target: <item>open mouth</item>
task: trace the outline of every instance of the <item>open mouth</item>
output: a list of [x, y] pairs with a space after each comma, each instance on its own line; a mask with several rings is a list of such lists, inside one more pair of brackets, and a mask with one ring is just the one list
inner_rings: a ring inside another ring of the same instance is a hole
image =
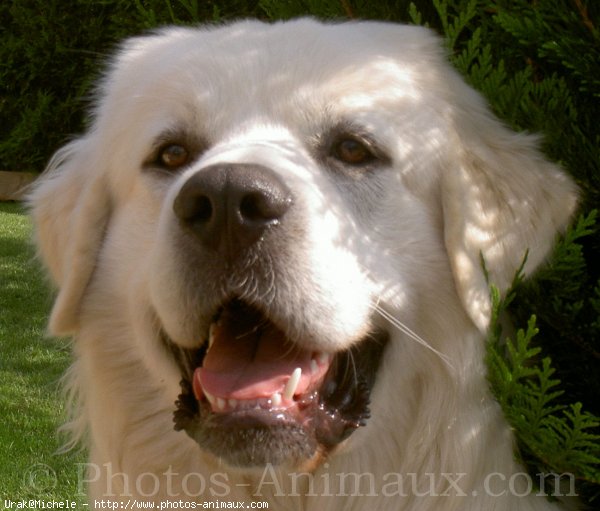
[[258, 308], [239, 299], [232, 299], [219, 308], [211, 324], [202, 348], [195, 350], [181, 348], [166, 340], [182, 370], [181, 393], [177, 401], [174, 416], [175, 430], [183, 430], [203, 448], [233, 466], [244, 467], [289, 464], [297, 465], [315, 459], [331, 450], [367, 421], [369, 414], [369, 400], [379, 364], [387, 339], [387, 333], [380, 331], [371, 334], [345, 351], [334, 353], [302, 349]]

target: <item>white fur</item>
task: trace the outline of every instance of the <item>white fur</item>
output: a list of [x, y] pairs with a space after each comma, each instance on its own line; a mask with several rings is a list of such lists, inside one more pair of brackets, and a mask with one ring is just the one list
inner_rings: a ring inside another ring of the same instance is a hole
[[[575, 208], [576, 196], [574, 183], [536, 151], [534, 138], [509, 132], [492, 116], [477, 93], [467, 87], [445, 61], [437, 39], [425, 29], [372, 22], [326, 25], [308, 19], [270, 25], [248, 21], [217, 28], [172, 29], [126, 42], [101, 85], [93, 125], [86, 134], [60, 151], [30, 198], [40, 254], [59, 290], [49, 324], [53, 335], [74, 335], [76, 360], [68, 378], [77, 405], [71, 426], [75, 438], [85, 437], [90, 454], [89, 498], [165, 500], [269, 500], [272, 509], [309, 510], [552, 510], [559, 506], [533, 494], [523, 496], [524, 477], [514, 476], [515, 488], [499, 497], [483, 490], [485, 481], [506, 482], [490, 489], [499, 494], [512, 476], [525, 470], [514, 461], [512, 434], [487, 386], [483, 347], [490, 313], [488, 289], [479, 261], [483, 255], [492, 281], [505, 291], [527, 250], [527, 273], [541, 263]], [[173, 430], [172, 417], [180, 373], [157, 339], [160, 324], [174, 341], [189, 347], [200, 341], [194, 310], [196, 292], [181, 267], [172, 202], [186, 178], [210, 164], [228, 161], [262, 164], [275, 170], [294, 193], [303, 223], [290, 258], [267, 294], [300, 343], [309, 337], [325, 350], [345, 349], [376, 324], [392, 332], [372, 396], [372, 418], [311, 474], [313, 487], [307, 487], [308, 476], [292, 481], [286, 471], [233, 471], [205, 453], [184, 433]], [[341, 180], [310, 153], [311, 141], [331, 125], [342, 121], [362, 126], [388, 153], [391, 163], [371, 177]], [[196, 134], [208, 143], [208, 150], [181, 174], [162, 178], [142, 169], [157, 135], [174, 127]], [[340, 487], [339, 474], [364, 474], [364, 492]], [[389, 496], [398, 477], [403, 477], [405, 496]], [[442, 473], [456, 479], [465, 495], [457, 495]], [[205, 480], [205, 493], [194, 498], [195, 483]], [[414, 494], [410, 478], [417, 476], [423, 496]], [[435, 491], [426, 491], [429, 476], [434, 478]]]

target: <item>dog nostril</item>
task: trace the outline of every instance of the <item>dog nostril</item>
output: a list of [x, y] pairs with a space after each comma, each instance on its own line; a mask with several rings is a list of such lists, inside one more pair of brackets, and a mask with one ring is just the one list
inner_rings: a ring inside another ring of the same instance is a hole
[[255, 221], [264, 219], [266, 217], [262, 213], [262, 209], [259, 204], [260, 197], [255, 194], [250, 194], [252, 195], [247, 195], [242, 198], [239, 209], [242, 217], [247, 220]]
[[288, 201], [274, 198], [269, 194], [262, 192], [254, 192], [246, 195], [241, 199], [239, 209], [242, 219], [253, 222], [264, 222], [269, 223], [277, 220], [284, 214], [288, 206]]
[[206, 222], [210, 220], [213, 214], [213, 207], [210, 198], [205, 195], [186, 193], [188, 194], [180, 194], [175, 202], [174, 207], [175, 212], [178, 218], [185, 222]]
[[201, 196], [196, 201], [196, 212], [194, 216], [197, 221], [209, 221], [213, 214], [213, 208], [212, 204], [210, 200], [207, 196]]

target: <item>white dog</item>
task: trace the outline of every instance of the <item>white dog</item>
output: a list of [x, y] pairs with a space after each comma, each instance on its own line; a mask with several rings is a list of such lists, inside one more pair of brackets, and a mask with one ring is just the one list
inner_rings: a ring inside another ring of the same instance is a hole
[[91, 498], [122, 502], [132, 497], [164, 503], [217, 501], [292, 510], [546, 510], [558, 508], [536, 489], [540, 482], [515, 461], [513, 436], [487, 386], [484, 356], [491, 301], [480, 259], [485, 259], [491, 281], [505, 291], [528, 250], [527, 274], [545, 260], [557, 232], [564, 229], [576, 205], [576, 189], [570, 179], [538, 153], [534, 138], [508, 132], [446, 62], [437, 38], [424, 28], [369, 22], [327, 25], [307, 19], [274, 24], [246, 21], [220, 27], [174, 28], [126, 42], [102, 83], [90, 130], [58, 152], [30, 199], [40, 253], [59, 291], [49, 322], [52, 334], [74, 336], [75, 361], [67, 377], [75, 411], [70, 427], [75, 442], [84, 439], [91, 458], [81, 479]]

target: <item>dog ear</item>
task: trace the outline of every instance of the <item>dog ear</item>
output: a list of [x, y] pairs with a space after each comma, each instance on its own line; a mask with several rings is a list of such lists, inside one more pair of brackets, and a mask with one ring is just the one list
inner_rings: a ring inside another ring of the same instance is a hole
[[569, 177], [555, 165], [545, 160], [536, 147], [536, 137], [514, 133], [503, 127], [487, 110], [478, 98], [473, 102], [473, 96], [455, 120], [455, 129], [459, 139], [454, 145], [456, 166], [445, 168], [442, 180], [442, 196], [445, 244], [450, 260], [457, 289], [466, 310], [480, 330], [485, 331], [489, 324], [491, 309], [489, 287], [482, 265], [482, 259], [489, 274], [489, 283], [496, 285], [503, 292], [507, 290], [526, 255], [524, 273], [529, 274], [543, 261], [550, 251], [558, 233], [565, 229], [576, 206], [577, 196], [576, 187]]
[[96, 263], [96, 259], [105, 234], [105, 228], [110, 215], [110, 203], [106, 177], [94, 163], [90, 149], [92, 141], [82, 138], [67, 145], [56, 153], [45, 172], [39, 179], [29, 199], [30, 212], [34, 223], [34, 232], [39, 254], [59, 290], [49, 320], [49, 330], [52, 335], [72, 335], [78, 328], [78, 317], [79, 305]]

